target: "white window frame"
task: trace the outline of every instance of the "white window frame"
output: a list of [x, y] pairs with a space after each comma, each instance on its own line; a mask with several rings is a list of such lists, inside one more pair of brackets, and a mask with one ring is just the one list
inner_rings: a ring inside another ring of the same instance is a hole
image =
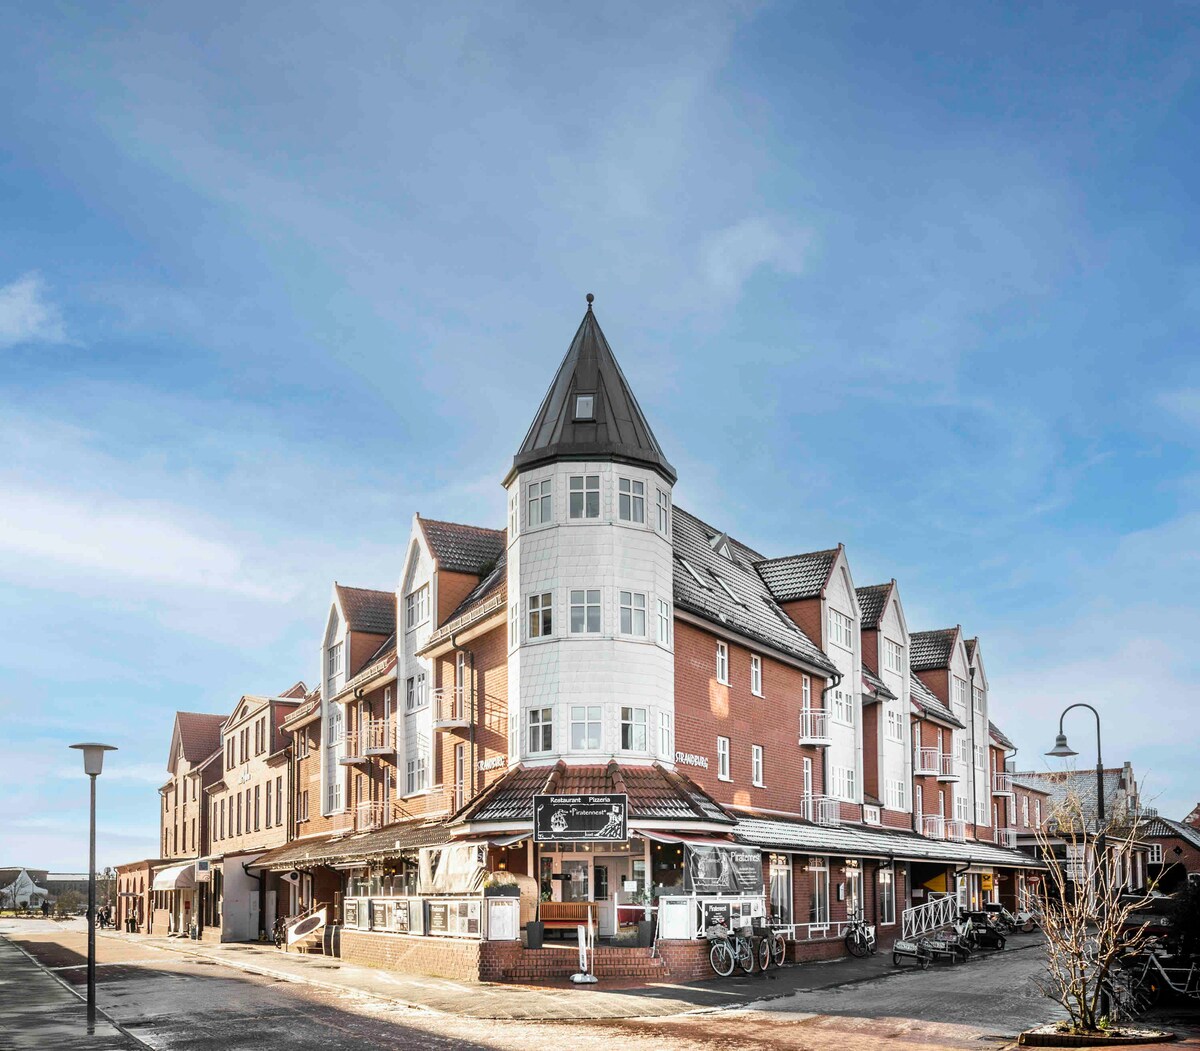
[[967, 685], [967, 681], [957, 676], [952, 676], [952, 705], [962, 711], [966, 710], [967, 701], [966, 697]]
[[621, 634], [645, 639], [646, 631], [647, 598], [644, 593], [628, 591], [619, 591], [619, 630]]
[[647, 709], [639, 707], [621, 706], [621, 730], [620, 746], [622, 751], [648, 752], [649, 724]]
[[574, 404], [574, 419], [585, 421], [595, 420], [595, 393], [576, 393]]
[[552, 592], [541, 592], [528, 596], [527, 601], [527, 631], [529, 639], [553, 637], [553, 597]]
[[757, 787], [764, 787], [764, 750], [762, 745], [754, 744], [751, 748], [751, 756], [752, 784]]
[[670, 495], [662, 489], [657, 489], [657, 511], [656, 528], [659, 533], [665, 536], [669, 535], [670, 529]]
[[811, 702], [812, 698], [811, 685], [811, 678], [807, 675], [802, 675], [802, 708], [806, 710], [811, 710]]
[[728, 645], [724, 642], [719, 641], [716, 643], [715, 672], [717, 682], [725, 685], [729, 685], [729, 658]]
[[671, 639], [671, 628], [672, 614], [670, 602], [660, 598], [657, 602], [658, 615], [657, 630], [657, 641], [660, 645], [669, 646]]
[[717, 753], [718, 779], [724, 781], [731, 781], [730, 764], [730, 739], [725, 736], [717, 736]]
[[429, 584], [423, 584], [409, 593], [405, 598], [405, 631], [411, 631], [428, 621], [430, 615]]
[[690, 563], [684, 558], [679, 555], [678, 560], [682, 566], [686, 569], [689, 574], [700, 587], [706, 590], [711, 590], [709, 586], [700, 576]]
[[[571, 635], [588, 634], [599, 634], [602, 630], [602, 613], [601, 590], [593, 588], [571, 589], [569, 593], [569, 631]], [[576, 610], [582, 610], [582, 627], [576, 628]], [[590, 627], [593, 609], [595, 613], [595, 627]]]
[[848, 725], [854, 725], [853, 695], [840, 685], [832, 691], [833, 696], [832, 707], [832, 718], [836, 721]]
[[645, 483], [641, 480], [618, 477], [618, 520], [641, 524], [645, 523]]
[[671, 743], [671, 717], [669, 713], [664, 711], [659, 711], [659, 751], [660, 755], [668, 759], [673, 758]]
[[529, 483], [526, 488], [527, 528], [550, 524], [553, 520], [552, 491], [552, 479], [545, 479]]
[[880, 916], [880, 926], [893, 926], [896, 921], [896, 899], [894, 869], [880, 867], [878, 873]]
[[[572, 751], [601, 751], [603, 743], [602, 705], [570, 705], [570, 746]], [[582, 743], [577, 743], [577, 729]]]
[[884, 642], [884, 669], [902, 674], [903, 646], [893, 640], [885, 637]]
[[[526, 736], [527, 754], [534, 755], [544, 755], [553, 751], [553, 708], [549, 707], [532, 708], [527, 712], [526, 727]], [[548, 731], [549, 743], [544, 743]], [[536, 747], [534, 738], [535, 732], [537, 736]]]
[[903, 714], [891, 706], [886, 707], [886, 735], [889, 740], [903, 742]]
[[426, 791], [428, 787], [428, 770], [426, 756], [418, 756], [407, 761], [406, 768], [406, 794], [411, 795]]
[[809, 857], [806, 867], [812, 876], [813, 890], [810, 900], [810, 921], [814, 926], [829, 926], [831, 916], [829, 867], [827, 857]]
[[342, 673], [343, 667], [343, 661], [344, 645], [342, 641], [338, 641], [328, 647], [327, 656], [327, 678], [330, 683], [334, 682], [337, 676]]
[[[601, 515], [601, 486], [599, 474], [586, 474], [578, 476], [569, 476], [568, 507], [569, 520], [578, 520], [599, 519]], [[576, 499], [578, 495], [578, 513], [576, 513]], [[594, 495], [594, 503], [588, 498]]]
[[1161, 865], [1163, 862], [1163, 845], [1160, 843], [1153, 843], [1148, 846], [1148, 853], [1147, 860], [1148, 864]]
[[752, 694], [759, 697], [763, 697], [762, 672], [762, 658], [757, 654], [751, 654], [750, 659], [750, 686]]
[[519, 646], [520, 640], [520, 604], [515, 602], [510, 605], [509, 620], [509, 649], [514, 649]]
[[828, 613], [830, 636], [831, 643], [848, 650], [853, 650], [852, 621], [850, 617], [839, 611], [830, 607]]

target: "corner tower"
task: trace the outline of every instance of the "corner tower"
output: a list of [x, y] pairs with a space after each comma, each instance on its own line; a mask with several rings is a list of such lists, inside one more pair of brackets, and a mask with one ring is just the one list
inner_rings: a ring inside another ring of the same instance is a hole
[[507, 579], [509, 603], [509, 764], [544, 765], [562, 760], [572, 764], [672, 762], [674, 751], [673, 575], [670, 507], [676, 473], [665, 457], [595, 318], [589, 293], [587, 311], [503, 482], [508, 493]]

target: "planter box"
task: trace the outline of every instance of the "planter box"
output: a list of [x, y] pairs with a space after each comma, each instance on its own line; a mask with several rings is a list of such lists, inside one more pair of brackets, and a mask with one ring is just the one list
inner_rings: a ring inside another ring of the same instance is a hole
[[1103, 1047], [1171, 1042], [1176, 1038], [1174, 1033], [1155, 1030], [1137, 1030], [1132, 1026], [1128, 1035], [1084, 1034], [1080, 1035], [1051, 1031], [1048, 1026], [1020, 1033], [1018, 1039], [1018, 1047]]

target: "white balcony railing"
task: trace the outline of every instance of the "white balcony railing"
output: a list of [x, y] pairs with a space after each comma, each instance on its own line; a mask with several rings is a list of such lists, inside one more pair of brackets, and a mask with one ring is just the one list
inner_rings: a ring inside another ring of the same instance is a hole
[[369, 801], [358, 803], [355, 812], [355, 830], [360, 832], [378, 829], [384, 825], [387, 808], [387, 803]]
[[996, 828], [994, 831], [994, 842], [999, 846], [1009, 848], [1015, 848], [1017, 844], [1017, 833], [1015, 829], [1011, 828]]
[[956, 842], [966, 842], [966, 822], [961, 819], [950, 819], [945, 822], [946, 839]]
[[921, 832], [925, 836], [932, 839], [945, 839], [945, 819], [939, 815], [924, 815], [921, 820]]
[[938, 779], [943, 781], [952, 780], [959, 780], [959, 775], [955, 768], [955, 760], [953, 754], [945, 753], [940, 756], [940, 768], [938, 774]]
[[344, 731], [337, 743], [343, 747], [338, 762], [343, 765], [359, 764], [365, 760], [360, 745], [360, 737], [356, 731]]
[[829, 729], [828, 712], [822, 709], [802, 709], [799, 714], [799, 745], [804, 746], [826, 746], [831, 744]]
[[819, 825], [830, 827], [840, 825], [841, 821], [841, 807], [840, 802], [837, 798], [823, 795], [806, 795], [802, 797], [802, 812], [807, 819]]
[[914, 750], [914, 773], [921, 775], [937, 775], [940, 771], [940, 761], [939, 750], [935, 747], [921, 747]]
[[996, 772], [993, 775], [992, 793], [999, 795], [1014, 795], [1014, 790], [1011, 774], [1006, 772]]
[[388, 754], [394, 753], [397, 749], [396, 734], [396, 723], [388, 719], [367, 719], [365, 723], [362, 735], [365, 753], [369, 755]]
[[465, 691], [463, 687], [449, 686], [436, 688], [433, 692], [434, 710], [434, 729], [454, 728], [467, 726], [467, 715], [465, 699]]

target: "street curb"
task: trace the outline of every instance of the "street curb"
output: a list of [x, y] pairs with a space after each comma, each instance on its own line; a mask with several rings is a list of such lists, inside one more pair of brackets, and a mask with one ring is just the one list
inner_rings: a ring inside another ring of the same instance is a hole
[[[5, 941], [20, 952], [35, 966], [48, 975], [70, 993], [82, 1002], [86, 1008], [87, 997], [59, 975], [45, 966], [23, 947], [4, 934], [0, 935]], [[155, 1051], [152, 1047], [130, 1031], [97, 1004], [96, 1013], [101, 1016], [120, 1033], [138, 1047], [150, 1051]]]

